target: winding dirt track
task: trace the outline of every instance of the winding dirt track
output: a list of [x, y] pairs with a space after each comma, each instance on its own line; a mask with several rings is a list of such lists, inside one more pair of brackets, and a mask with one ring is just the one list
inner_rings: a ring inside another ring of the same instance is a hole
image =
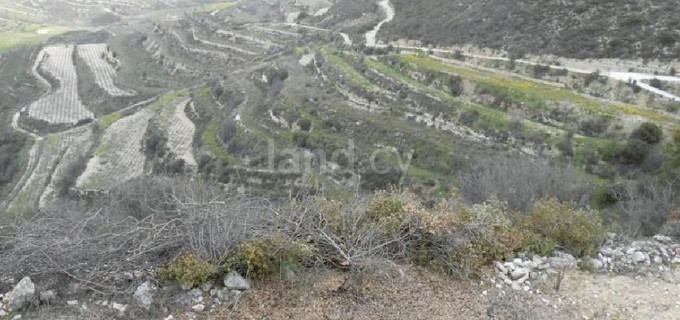
[[371, 47], [376, 47], [377, 43], [377, 38], [376, 40], [377, 35], [383, 24], [392, 21], [395, 15], [395, 10], [390, 1], [388, 0], [384, 0], [379, 3], [380, 6], [386, 14], [386, 18], [378, 23], [373, 29], [365, 34], [366, 42], [366, 46]]

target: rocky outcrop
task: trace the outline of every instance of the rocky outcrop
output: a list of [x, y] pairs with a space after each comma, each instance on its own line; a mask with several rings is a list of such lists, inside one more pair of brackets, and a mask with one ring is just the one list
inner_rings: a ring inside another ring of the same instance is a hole
[[138, 286], [133, 296], [133, 299], [136, 305], [146, 310], [150, 310], [153, 302], [153, 299], [156, 288], [150, 281], [145, 281], [142, 285]]
[[249, 290], [251, 286], [249, 281], [238, 274], [239, 273], [231, 272], [224, 277], [224, 284], [225, 288], [232, 290], [239, 290], [243, 291], [245, 290]]
[[21, 309], [28, 305], [32, 301], [36, 294], [36, 288], [35, 284], [31, 281], [30, 277], [24, 277], [13, 289], [13, 290], [6, 295], [4, 300], [6, 303], [9, 311], [16, 311]]

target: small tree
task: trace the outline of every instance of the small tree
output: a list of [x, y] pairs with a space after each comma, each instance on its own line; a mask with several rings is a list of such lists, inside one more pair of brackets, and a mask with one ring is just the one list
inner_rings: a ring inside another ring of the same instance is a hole
[[655, 88], [662, 89], [663, 87], [661, 80], [660, 80], [656, 78], [650, 80], [650, 85]]
[[453, 96], [460, 96], [463, 92], [463, 85], [462, 80], [459, 76], [453, 75], [449, 77], [448, 82], [448, 86], [450, 91]]
[[643, 161], [649, 151], [649, 145], [641, 140], [637, 139], [632, 139], [619, 151], [618, 156], [619, 162], [625, 165], [640, 165]]
[[560, 151], [564, 157], [569, 157], [573, 156], [573, 151], [572, 140], [574, 133], [570, 131], [558, 142], [556, 146]]

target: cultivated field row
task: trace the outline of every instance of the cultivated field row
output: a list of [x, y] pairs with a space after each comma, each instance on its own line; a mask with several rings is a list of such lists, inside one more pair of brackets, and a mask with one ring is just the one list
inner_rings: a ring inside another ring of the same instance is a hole
[[156, 121], [167, 136], [167, 146], [170, 152], [180, 159], [184, 160], [187, 167], [196, 168], [197, 163], [193, 154], [193, 141], [195, 130], [195, 124], [185, 115], [185, 108], [190, 101], [188, 97], [179, 96], [173, 99], [163, 99], [141, 110], [134, 114], [120, 119], [114, 122], [104, 131], [94, 152], [94, 156], [88, 161], [86, 171], [77, 179], [76, 188], [83, 190], [105, 190], [110, 189], [134, 178], [144, 175], [145, 164], [147, 159], [142, 149], [143, 141], [150, 121]]
[[78, 98], [78, 86], [76, 69], [72, 58], [74, 47], [73, 45], [46, 46], [38, 57], [43, 57], [43, 61], [40, 63], [39, 68], [48, 73], [59, 83], [57, 88], [31, 105], [28, 110], [29, 116], [33, 118], [45, 121], [49, 123], [64, 124], [74, 124], [82, 120], [93, 118], [94, 114], [85, 107]]
[[71, 165], [81, 157], [85, 157], [92, 146], [94, 141], [92, 131], [89, 126], [84, 126], [72, 130], [66, 134], [62, 134], [61, 142], [63, 146], [61, 151], [61, 155], [58, 163], [52, 172], [50, 181], [40, 197], [38, 204], [40, 209], [44, 209], [57, 200], [58, 194], [60, 192], [59, 187], [60, 180], [64, 178]]
[[185, 113], [185, 109], [190, 100], [189, 98], [178, 98], [165, 107], [162, 116], [165, 120], [164, 124], [166, 128], [168, 136], [168, 149], [180, 159], [184, 160], [185, 164], [191, 167], [196, 167], [197, 165], [193, 152], [193, 138], [195, 131], [195, 124], [189, 119]]
[[58, 45], [46, 46], [39, 52], [31, 72], [44, 86], [51, 88], [47, 93], [28, 107], [28, 116], [34, 119], [41, 120], [51, 124], [75, 124], [81, 121], [94, 118], [94, 114], [80, 100], [78, 89], [78, 76], [74, 60], [74, 50], [78, 51], [78, 55], [82, 58], [95, 77], [95, 82], [111, 96], [131, 96], [137, 93], [119, 88], [115, 85], [116, 70], [109, 61], [113, 59], [105, 43], [88, 44], [76, 46], [72, 45]]
[[32, 151], [35, 163], [20, 189], [7, 208], [7, 212], [18, 213], [29, 212], [38, 206], [43, 207], [55, 198], [55, 185], [62, 175], [68, 165], [77, 157], [86, 153], [92, 140], [92, 132], [90, 126], [84, 126], [68, 131], [50, 135], [45, 138], [36, 141]]
[[131, 96], [136, 93], [118, 88], [114, 82], [116, 71], [112, 65], [107, 61], [106, 57], [112, 59], [105, 43], [99, 43], [97, 44], [91, 44], [79, 45], [77, 50], [80, 57], [84, 60], [95, 76], [96, 83], [108, 93], [113, 96]]
[[148, 107], [134, 114], [114, 122], [103, 134], [92, 158], [88, 161], [86, 170], [77, 180], [76, 187], [80, 189], [110, 189], [121, 183], [143, 174], [145, 161], [145, 156], [141, 150], [141, 142], [148, 126], [148, 122], [154, 114]]

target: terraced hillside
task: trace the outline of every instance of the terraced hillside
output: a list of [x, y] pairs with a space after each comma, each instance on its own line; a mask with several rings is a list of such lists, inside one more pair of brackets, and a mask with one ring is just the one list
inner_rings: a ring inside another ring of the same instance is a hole
[[125, 19], [142, 15], [178, 15], [184, 10], [194, 10], [202, 12], [208, 12], [232, 5], [232, 1], [167, 0], [162, 1], [150, 0], [113, 0], [109, 1], [81, 0], [1, 0], [0, 5], [0, 18], [17, 21], [47, 23], [53, 23], [63, 25], [76, 25], [80, 26], [91, 25], [104, 25], [117, 22]]
[[[670, 165], [671, 136], [680, 118], [672, 99], [648, 88], [653, 77], [635, 61], [636, 73], [616, 73], [624, 64], [613, 63], [611, 69], [601, 73], [589, 66], [603, 61], [561, 60], [547, 64], [541, 60], [511, 58], [484, 52], [419, 47], [416, 43], [394, 47], [387, 44], [390, 25], [399, 18], [401, 4], [384, 1], [372, 6], [375, 13], [334, 30], [341, 3], [328, 9], [291, 3], [276, 5], [260, 0], [251, 0], [206, 11], [186, 10], [180, 16], [156, 18], [112, 26], [102, 42], [79, 40], [78, 34], [43, 49], [33, 75], [47, 89], [46, 99], [66, 87], [75, 99], [68, 107], [83, 106], [93, 121], [76, 121], [68, 126], [52, 128], [53, 135], [80, 132], [77, 149], [48, 144], [52, 136], [35, 130], [41, 124], [25, 120], [38, 114], [29, 103], [26, 113], [17, 111], [16, 131], [33, 131], [37, 142], [26, 155], [30, 160], [24, 182], [10, 195], [12, 208], [46, 207], [61, 197], [94, 197], [129, 181], [150, 175], [188, 176], [217, 182], [228, 191], [280, 197], [312, 193], [343, 193], [405, 185], [433, 199], [460, 184], [461, 174], [490, 158], [503, 154], [571, 166], [596, 187], [645, 175], [660, 175]], [[658, 141], [647, 142], [631, 139], [643, 128], [652, 132], [661, 131]], [[67, 75], [42, 71], [59, 56], [62, 69], [75, 63]], [[32, 190], [30, 198], [20, 197], [22, 190]], [[624, 80], [623, 74], [637, 77]]]
[[[380, 318], [386, 312], [403, 317], [406, 304], [387, 309], [377, 302], [409, 299], [404, 295], [447, 297], [426, 305], [426, 311], [446, 319], [474, 301], [471, 318], [544, 319], [559, 314], [566, 318], [658, 314], [680, 306], [675, 296], [658, 288], [678, 286], [671, 276], [680, 257], [680, 141], [680, 85], [676, 19], [669, 0], [516, 1], [428, 0], [241, 0], [228, 2], [195, 0], [0, 0], [0, 33], [27, 36], [14, 42], [0, 39], [0, 265], [7, 275], [0, 276], [0, 317], [87, 318], [232, 318], [236, 315], [336, 317], [338, 310]], [[612, 282], [627, 290], [642, 284], [651, 289], [607, 308], [601, 297], [612, 292]], [[186, 287], [211, 288], [211, 298], [203, 302], [198, 290], [176, 290]], [[46, 40], [33, 36], [36, 26], [56, 31]], [[582, 281], [599, 285], [584, 301]], [[280, 291], [310, 291], [295, 300]], [[48, 24], [73, 19], [63, 31]], [[621, 280], [644, 273], [646, 283]], [[642, 298], [654, 290], [663, 303]], [[443, 296], [440, 284], [457, 289]], [[454, 276], [470, 281], [447, 281]]]

